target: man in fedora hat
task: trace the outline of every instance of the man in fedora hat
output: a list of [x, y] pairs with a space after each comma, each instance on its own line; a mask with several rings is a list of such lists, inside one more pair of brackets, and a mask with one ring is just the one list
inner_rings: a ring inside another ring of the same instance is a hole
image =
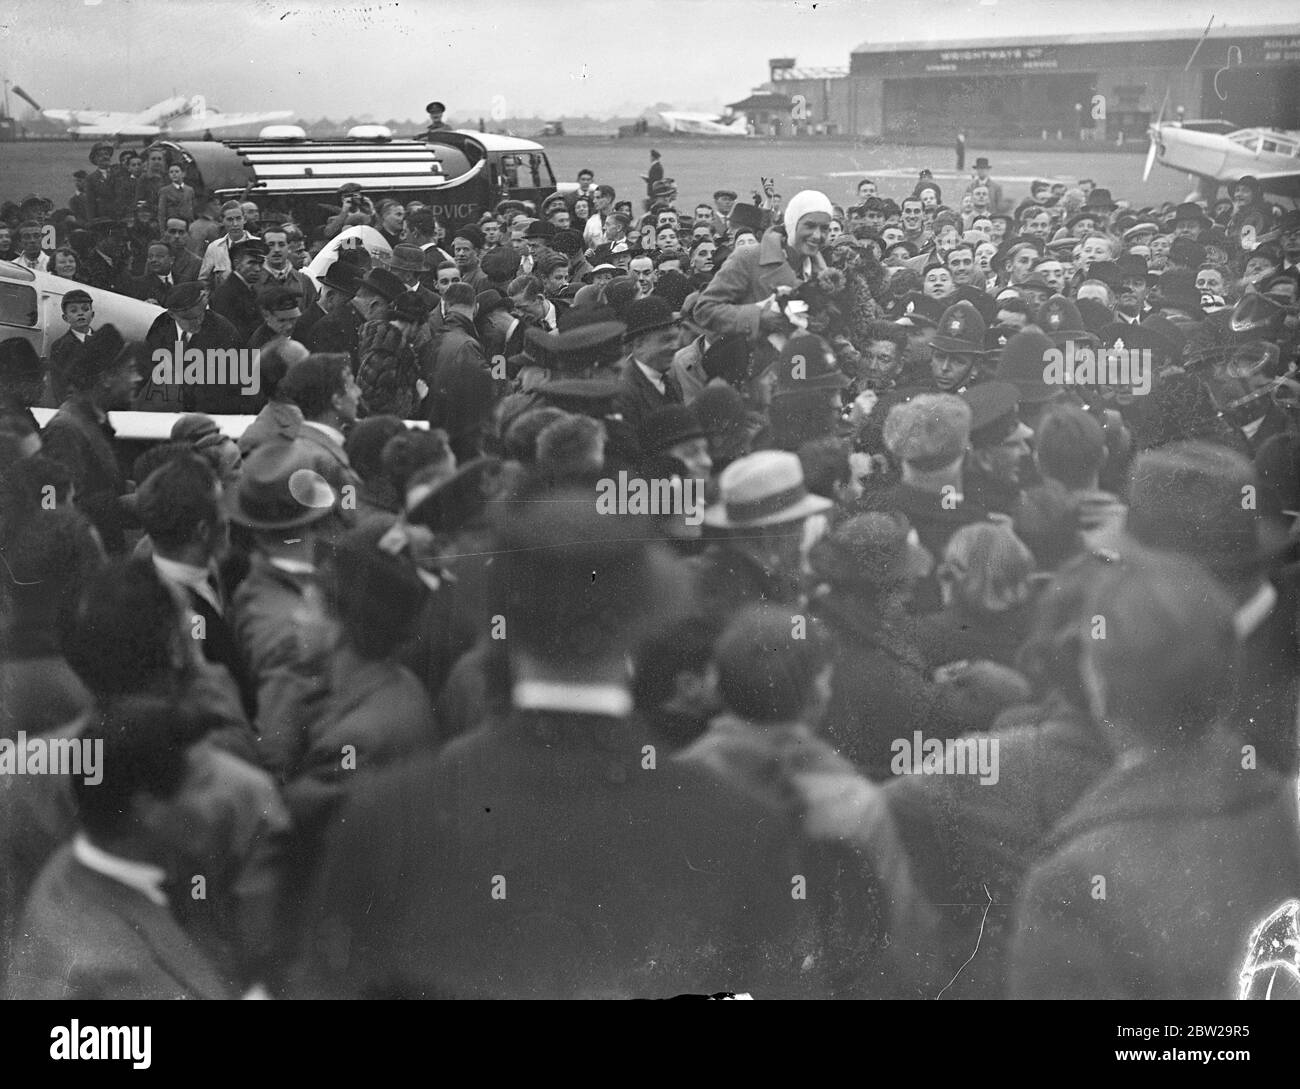
[[354, 373], [359, 367], [358, 354], [361, 328], [367, 322], [383, 319], [389, 305], [408, 289], [395, 273], [383, 268], [371, 268], [360, 281], [349, 303], [317, 321], [307, 335], [306, 345], [314, 353], [345, 353], [352, 359]]
[[421, 282], [421, 276], [427, 272], [426, 253], [420, 247], [407, 243], [399, 243], [393, 250], [392, 257], [387, 267], [404, 285], [407, 291], [419, 297], [430, 315], [439, 309], [440, 297]]
[[152, 364], [138, 399], [138, 407], [148, 410], [200, 412], [211, 414], [245, 413], [254, 410], [250, 399], [240, 394], [240, 386], [236, 381], [217, 386], [182, 382], [184, 353], [194, 350], [206, 353], [212, 350], [240, 348], [248, 341], [229, 320], [212, 310], [208, 303], [207, 291], [199, 281], [190, 281], [173, 286], [163, 300], [166, 311], [155, 319], [146, 336], [145, 344], [150, 362], [159, 350], [168, 352], [174, 363], [172, 384], [154, 382]]
[[246, 344], [261, 322], [261, 312], [258, 302], [258, 292], [264, 279], [263, 270], [268, 250], [263, 241], [251, 236], [229, 246], [230, 273], [222, 279], [212, 294], [209, 304], [213, 312], [227, 319], [237, 330], [241, 344]]
[[616, 408], [633, 434], [639, 433], [644, 419], [651, 411], [673, 404], [683, 404], [682, 390], [671, 370], [678, 343], [678, 323], [669, 304], [661, 297], [654, 295], [635, 301], [627, 311], [627, 327], [624, 339], [629, 352], [620, 365], [622, 375], [620, 392], [615, 402]]
[[802, 555], [805, 522], [809, 517], [826, 512], [834, 505], [831, 500], [807, 492], [799, 456], [789, 451], [765, 450], [742, 456], [730, 464], [719, 477], [719, 502], [705, 511], [704, 525], [723, 532], [720, 540], [710, 546], [693, 563], [697, 580], [695, 597], [702, 613], [721, 625], [747, 604], [773, 603], [798, 607], [803, 598]]
[[1200, 205], [1194, 202], [1182, 202], [1175, 210], [1172, 222], [1172, 227], [1175, 237], [1186, 237], [1199, 242], [1203, 231], [1213, 226], [1213, 222], [1204, 212]]
[[341, 259], [335, 261], [319, 279], [319, 293], [314, 303], [303, 308], [303, 316], [295, 327], [292, 338], [311, 348], [310, 338], [315, 326], [327, 315], [339, 314], [348, 307], [360, 286], [364, 273], [357, 265]]
[[315, 570], [317, 540], [337, 529], [333, 515], [340, 498], [321, 473], [321, 457], [316, 448], [300, 441], [274, 440], [260, 445], [245, 459], [238, 487], [227, 495], [229, 520], [251, 532], [254, 544], [249, 571], [234, 594], [228, 614], [260, 706], [268, 709], [267, 686], [277, 669], [300, 666], [327, 648], [313, 645], [308, 625], [313, 597], [318, 591]]

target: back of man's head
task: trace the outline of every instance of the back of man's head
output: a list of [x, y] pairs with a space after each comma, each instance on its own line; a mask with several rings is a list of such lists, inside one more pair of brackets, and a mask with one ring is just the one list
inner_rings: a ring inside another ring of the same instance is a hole
[[66, 651], [69, 662], [95, 696], [102, 697], [142, 692], [181, 674], [176, 654], [180, 619], [178, 602], [148, 559], [114, 559], [89, 578], [82, 592]]
[[476, 300], [476, 295], [472, 286], [466, 283], [458, 282], [448, 286], [443, 296], [444, 304], [448, 307], [472, 313]]
[[1073, 490], [1095, 487], [1097, 477], [1105, 461], [1107, 452], [1104, 431], [1096, 419], [1081, 408], [1063, 405], [1051, 408], [1042, 418], [1036, 431], [1035, 446], [1037, 461], [1043, 474]]
[[185, 784], [189, 769], [188, 752], [208, 730], [210, 723], [168, 699], [134, 696], [116, 701], [93, 718], [82, 731], [81, 737], [102, 744], [97, 783], [84, 775], [72, 776], [72, 789], [82, 830], [93, 842], [105, 846], [142, 831], [137, 822], [136, 801], [148, 798], [164, 801], [174, 799]]
[[143, 481], [135, 494], [137, 515], [159, 554], [167, 556], [194, 541], [196, 532], [202, 527], [214, 525], [219, 519], [216, 475], [208, 462], [196, 454], [183, 452], [157, 468]]
[[789, 610], [769, 605], [748, 607], [734, 618], [715, 645], [714, 660], [717, 667], [719, 692], [726, 706], [738, 715], [755, 722], [789, 722], [802, 716], [815, 701], [817, 680], [830, 663], [827, 639], [815, 623], [805, 632], [806, 638], [792, 639]]
[[884, 441], [891, 454], [906, 467], [918, 472], [932, 472], [946, 469], [961, 461], [969, 444], [972, 415], [970, 407], [962, 398], [949, 394], [921, 394], [907, 402], [893, 406], [886, 419], [883, 430]]
[[292, 366], [280, 382], [277, 391], [279, 398], [296, 404], [302, 412], [305, 420], [317, 420], [329, 413], [335, 396], [345, 392], [344, 373], [352, 367], [351, 358], [344, 354], [314, 354]]
[[1188, 747], [1218, 722], [1233, 702], [1233, 666], [1236, 644], [1233, 601], [1200, 566], [1178, 555], [1136, 549], [1099, 569], [1084, 613], [1094, 627], [1099, 616], [1105, 621], [1105, 639], [1082, 639], [1085, 686], [1092, 690], [1093, 714], [1104, 722], [1116, 722], [1141, 736], [1147, 745], [1164, 750]]
[[651, 542], [656, 538], [647, 521], [641, 516], [601, 512], [591, 485], [555, 484], [541, 476], [525, 483], [514, 496], [497, 504], [494, 521], [499, 569], [494, 589], [501, 613], [511, 618], [507, 653], [519, 651], [557, 671], [580, 674], [588, 663], [621, 658], [663, 611], [675, 605], [665, 554]]

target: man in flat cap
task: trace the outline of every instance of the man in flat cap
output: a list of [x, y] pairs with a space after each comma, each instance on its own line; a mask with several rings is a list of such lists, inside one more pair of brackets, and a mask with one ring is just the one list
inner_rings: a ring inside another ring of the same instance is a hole
[[[961, 527], [983, 519], [986, 513], [965, 496], [964, 468], [969, 442], [972, 414], [968, 404], [962, 398], [948, 393], [923, 393], [891, 408], [883, 427], [883, 443], [901, 468], [901, 482], [891, 487], [867, 492], [862, 503], [867, 509], [903, 512], [932, 556], [942, 556], [950, 538]], [[917, 611], [937, 611], [941, 606], [937, 579], [932, 575], [917, 585], [913, 601]]]
[[228, 320], [238, 331], [242, 343], [246, 344], [261, 322], [262, 318], [257, 296], [264, 279], [263, 270], [268, 250], [264, 242], [251, 236], [229, 246], [231, 271], [213, 291], [210, 302], [212, 310]]

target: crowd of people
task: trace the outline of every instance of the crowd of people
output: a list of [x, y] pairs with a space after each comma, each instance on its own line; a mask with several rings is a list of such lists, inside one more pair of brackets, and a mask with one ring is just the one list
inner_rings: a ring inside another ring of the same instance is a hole
[[[450, 231], [430, 207], [342, 187], [337, 204], [312, 215], [198, 194], [162, 146], [120, 153], [101, 143], [65, 208], [36, 196], [0, 207], [0, 258], [163, 307], [143, 343], [98, 318], [89, 290], [63, 294], [64, 333], [43, 357], [22, 338], [0, 342], [0, 973], [11, 997], [627, 997], [734, 991], [765, 997], [1230, 997], [1254, 926], [1300, 892], [1297, 814], [1300, 539], [1299, 212], [1276, 208], [1249, 176], [1220, 199], [1143, 207], [1091, 184], [1036, 183], [1016, 202], [983, 159], [946, 195], [928, 171], [890, 197], [866, 178], [843, 206], [819, 190], [682, 200], [658, 153], [634, 203], [586, 169], [575, 188], [535, 204], [510, 199]], [[158, 382], [152, 353], [175, 345], [259, 350], [256, 390], [206, 378]], [[21, 773], [12, 759], [79, 744], [101, 746], [98, 775]], [[177, 413], [165, 443], [117, 439], [109, 413], [125, 407]], [[382, 234], [387, 249], [343, 244], [321, 276], [302, 271], [315, 253], [358, 225]], [[236, 436], [211, 416], [254, 416]]]

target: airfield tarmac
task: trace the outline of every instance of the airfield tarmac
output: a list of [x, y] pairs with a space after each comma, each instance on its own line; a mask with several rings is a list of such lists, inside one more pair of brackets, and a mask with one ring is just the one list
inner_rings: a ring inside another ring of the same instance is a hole
[[[676, 179], [682, 209], [709, 199], [716, 188], [733, 188], [747, 201], [762, 176], [775, 177], [777, 189], [787, 200], [802, 188], [819, 188], [840, 205], [854, 203], [856, 182], [866, 176], [876, 179], [881, 194], [898, 199], [911, 191], [920, 168], [928, 166], [952, 203], [977, 156], [985, 153], [992, 162], [992, 176], [1002, 184], [1005, 197], [1016, 203], [1025, 196], [1034, 177], [1073, 183], [1088, 176], [1118, 199], [1145, 205], [1182, 199], [1195, 188], [1188, 176], [1156, 165], [1147, 184], [1142, 182], [1145, 146], [1130, 153], [1057, 151], [1044, 144], [1043, 151], [990, 151], [971, 144], [967, 151], [967, 170], [957, 174], [953, 148], [866, 145], [812, 140], [706, 139], [623, 140], [607, 137], [564, 137], [542, 139], [558, 181], [573, 181], [579, 168], [592, 167], [598, 181], [613, 184], [619, 194], [640, 203], [652, 145], [662, 153], [666, 176]], [[31, 192], [48, 196], [60, 207], [72, 193], [72, 171], [88, 167], [89, 141], [0, 143], [0, 196], [14, 201]]]

